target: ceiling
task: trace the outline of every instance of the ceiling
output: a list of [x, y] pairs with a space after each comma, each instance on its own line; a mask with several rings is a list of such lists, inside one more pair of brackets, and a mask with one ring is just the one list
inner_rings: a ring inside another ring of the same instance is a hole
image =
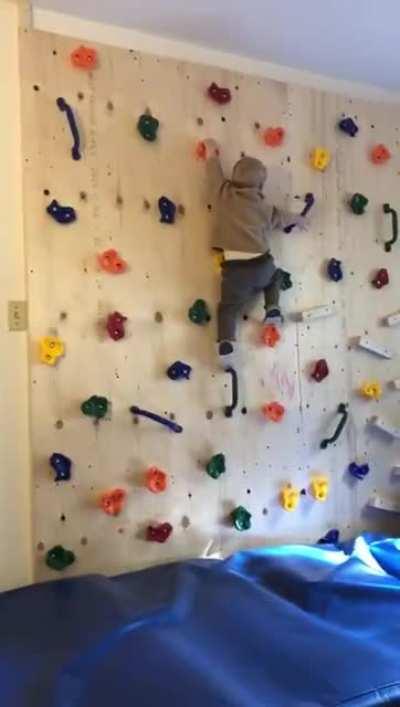
[[286, 0], [84, 0], [33, 0], [33, 6], [78, 16], [87, 19], [133, 28], [165, 37], [182, 40], [206, 47], [309, 71], [335, 78], [366, 83], [392, 90], [400, 89], [400, 0]]

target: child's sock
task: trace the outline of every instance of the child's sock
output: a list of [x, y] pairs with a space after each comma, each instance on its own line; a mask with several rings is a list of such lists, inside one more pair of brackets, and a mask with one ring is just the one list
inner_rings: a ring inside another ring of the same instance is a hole
[[279, 307], [278, 306], [274, 306], [267, 309], [264, 320], [265, 323], [270, 324], [282, 325], [284, 322], [284, 318]]

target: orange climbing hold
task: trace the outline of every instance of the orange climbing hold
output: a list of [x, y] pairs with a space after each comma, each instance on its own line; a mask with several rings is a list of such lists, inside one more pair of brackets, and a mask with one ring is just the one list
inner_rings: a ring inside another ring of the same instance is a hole
[[276, 423], [281, 422], [284, 416], [286, 411], [284, 406], [277, 402], [270, 402], [272, 403], [265, 404], [262, 408], [262, 413], [266, 420], [272, 421]]
[[284, 128], [280, 127], [269, 127], [264, 131], [263, 138], [266, 145], [270, 147], [275, 147], [280, 146], [283, 142], [285, 136], [285, 132]]
[[101, 495], [100, 502], [100, 506], [106, 514], [114, 516], [118, 516], [122, 510], [125, 501], [126, 495], [126, 491], [119, 488], [117, 488], [106, 492]]
[[72, 65], [77, 68], [88, 70], [94, 69], [97, 65], [97, 52], [94, 48], [86, 47], [82, 45], [76, 49], [72, 52], [70, 56]]
[[146, 473], [146, 477], [145, 484], [148, 490], [156, 494], [164, 492], [167, 488], [168, 478], [166, 473], [158, 468], [154, 466], [148, 469]]
[[195, 154], [198, 160], [205, 160], [207, 156], [207, 150], [206, 143], [203, 141], [199, 141], [196, 146]]
[[114, 249], [110, 249], [98, 255], [98, 260], [101, 268], [105, 271], [109, 273], [115, 274], [119, 274], [125, 272], [127, 268], [127, 263], [119, 256], [118, 252]]
[[386, 163], [392, 156], [390, 152], [387, 147], [383, 144], [379, 144], [374, 146], [371, 152], [371, 160], [374, 164], [378, 165]]
[[262, 333], [262, 340], [265, 345], [273, 349], [281, 339], [280, 333], [277, 327], [273, 324], [268, 324], [263, 328]]

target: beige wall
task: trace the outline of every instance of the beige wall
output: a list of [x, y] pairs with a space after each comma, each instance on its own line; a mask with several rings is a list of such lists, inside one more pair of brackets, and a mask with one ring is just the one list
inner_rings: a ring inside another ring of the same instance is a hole
[[31, 582], [31, 554], [30, 547], [31, 525], [28, 418], [27, 337], [25, 333], [9, 333], [7, 323], [7, 300], [25, 298], [25, 278], [22, 217], [20, 123], [20, 95], [18, 49], [18, 17], [17, 6], [7, 0], [0, 0], [0, 183], [0, 240], [1, 244], [0, 279], [0, 520], [0, 591]]

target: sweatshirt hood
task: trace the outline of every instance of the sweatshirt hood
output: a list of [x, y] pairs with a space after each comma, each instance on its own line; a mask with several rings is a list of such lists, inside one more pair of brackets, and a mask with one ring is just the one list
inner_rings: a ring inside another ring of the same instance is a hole
[[255, 188], [261, 192], [267, 177], [267, 170], [264, 164], [259, 160], [255, 158], [246, 156], [240, 159], [234, 166], [232, 176], [232, 183], [236, 186], [242, 188]]

